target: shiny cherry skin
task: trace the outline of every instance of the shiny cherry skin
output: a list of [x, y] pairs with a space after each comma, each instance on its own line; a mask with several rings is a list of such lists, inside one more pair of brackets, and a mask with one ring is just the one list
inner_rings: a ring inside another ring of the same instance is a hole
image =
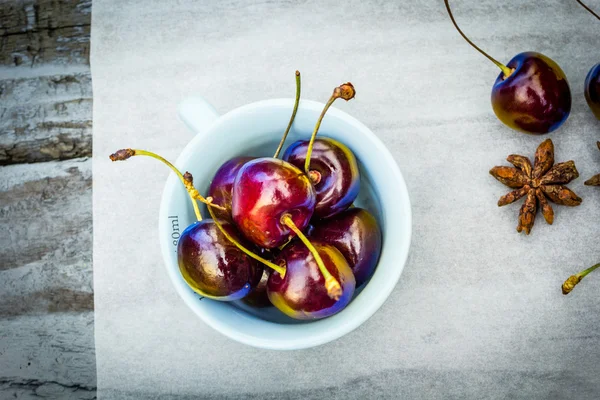
[[286, 213], [290, 215], [295, 225], [302, 231], [307, 226], [313, 214], [316, 201], [315, 191], [309, 179], [301, 170], [289, 163], [275, 158], [259, 158], [248, 162], [243, 165], [235, 178], [232, 201], [232, 216], [235, 223], [243, 235], [258, 246], [270, 249], [277, 247], [285, 243], [293, 234], [289, 228], [281, 222], [282, 215]]
[[[198, 294], [215, 300], [226, 301], [231, 301], [243, 298], [259, 283], [263, 270], [262, 266], [240, 250], [223, 235], [213, 220], [209, 219], [196, 222], [185, 229], [178, 242], [178, 262], [181, 274], [188, 285]], [[240, 240], [234, 226], [230, 223], [222, 221], [222, 226], [231, 235]]]
[[[309, 176], [314, 185], [317, 197], [317, 202], [315, 208], [315, 218], [328, 218], [348, 208], [357, 197], [360, 189], [360, 177], [357, 160], [351, 150], [343, 144], [331, 138], [320, 137], [315, 139], [310, 164], [310, 172]], [[287, 148], [282, 158], [301, 169], [304, 168], [309, 141], [300, 140], [293, 143]]]
[[381, 252], [382, 242], [382, 235], [377, 222], [373, 215], [363, 208], [351, 208], [331, 218], [315, 222], [310, 231], [310, 238], [335, 246], [342, 254], [348, 262], [354, 274], [357, 287], [369, 280], [375, 269]]
[[344, 257], [334, 246], [316, 241], [311, 241], [321, 257], [327, 269], [338, 281], [342, 288], [342, 296], [336, 301], [328, 296], [324, 279], [314, 258], [306, 246], [296, 239], [284, 248], [274, 261], [280, 265], [286, 264], [286, 273], [284, 279], [278, 272], [272, 272], [267, 285], [268, 297], [273, 305], [291, 318], [303, 320], [311, 320], [323, 318], [333, 315], [345, 308], [352, 298], [355, 288], [355, 279], [351, 269]]
[[586, 78], [585, 83], [585, 97], [589, 106], [596, 118], [600, 120], [600, 63], [598, 63], [590, 70]]
[[564, 72], [553, 60], [539, 53], [533, 52], [525, 52], [517, 55], [507, 64], [508, 68], [515, 69], [507, 79], [501, 72], [493, 86], [491, 100], [494, 111], [499, 120], [511, 128], [527, 133], [536, 134], [544, 134], [554, 131], [562, 125], [570, 114], [571, 106], [571, 92]]
[[215, 204], [225, 207], [227, 211], [216, 209], [214, 209], [215, 215], [222, 218], [230, 220], [231, 218], [231, 212], [232, 194], [234, 181], [237, 174], [243, 165], [247, 162], [255, 158], [256, 157], [235, 157], [224, 163], [217, 171], [211, 182], [208, 193], [208, 196], [212, 197]]

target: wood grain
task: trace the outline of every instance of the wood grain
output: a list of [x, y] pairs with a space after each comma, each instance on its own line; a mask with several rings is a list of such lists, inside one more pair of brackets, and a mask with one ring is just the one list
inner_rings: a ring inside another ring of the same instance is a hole
[[66, 159], [91, 156], [92, 146], [92, 96], [91, 77], [89, 71], [67, 75], [56, 75], [4, 80], [0, 81], [0, 165], [28, 162], [35, 162]]
[[0, 319], [2, 327], [0, 331], [0, 398], [35, 399], [39, 398], [58, 399], [90, 399], [95, 398], [96, 375], [93, 328], [94, 322], [93, 310], [84, 312], [59, 314], [31, 315]]
[[91, 160], [92, 142], [92, 92], [89, 58], [91, 0], [0, 0], [0, 166], [0, 234], [0, 377], [0, 398], [32, 398], [91, 399], [96, 397], [96, 376], [94, 334], [94, 302], [92, 280], [92, 182]]
[[93, 331], [93, 302], [91, 246], [92, 234], [91, 214], [92, 196], [91, 159], [78, 159], [69, 161], [14, 165], [1, 167], [3, 179], [0, 183], [0, 253], [0, 325], [0, 399], [9, 397], [92, 398], [95, 394], [95, 369]]
[[49, 62], [67, 64], [89, 64], [90, 17], [91, 11], [91, 0], [14, 0], [0, 2], [0, 65], [9, 65], [14, 66], [43, 64]]

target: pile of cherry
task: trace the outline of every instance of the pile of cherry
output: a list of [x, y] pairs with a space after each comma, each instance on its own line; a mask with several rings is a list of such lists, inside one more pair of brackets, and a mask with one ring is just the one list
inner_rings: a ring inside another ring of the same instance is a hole
[[[354, 87], [349, 83], [336, 87], [319, 118], [309, 140], [300, 140], [291, 144], [279, 160], [279, 154], [295, 118], [300, 97], [300, 74], [296, 71], [296, 99], [291, 118], [274, 156], [258, 158], [240, 156], [227, 161], [218, 169], [211, 183], [207, 197], [203, 197], [194, 187], [192, 175], [187, 171], [184, 175], [165, 159], [149, 151], [129, 149], [120, 150], [110, 156], [112, 161], [124, 160], [136, 155], [150, 156], [168, 165], [178, 176], [188, 192], [198, 220], [185, 229], [178, 242], [178, 264], [182, 276], [191, 289], [202, 296], [219, 301], [242, 301], [254, 307], [274, 306], [283, 313], [295, 319], [319, 319], [338, 313], [349, 304], [356, 288], [368, 281], [375, 269], [381, 250], [382, 236], [376, 220], [367, 210], [352, 206], [360, 190], [359, 168], [355, 156], [347, 146], [331, 138], [316, 137], [322, 120], [331, 104], [339, 97], [347, 101], [355, 96]], [[197, 200], [205, 204], [212, 219], [202, 219]]]

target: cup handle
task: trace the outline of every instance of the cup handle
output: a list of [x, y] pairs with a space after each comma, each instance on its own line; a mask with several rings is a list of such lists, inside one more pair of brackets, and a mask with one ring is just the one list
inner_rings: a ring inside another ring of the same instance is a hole
[[219, 114], [212, 105], [208, 103], [205, 99], [200, 96], [195, 95], [185, 99], [179, 104], [178, 111], [179, 117], [190, 130], [195, 134], [205, 134], [213, 123], [219, 118]]

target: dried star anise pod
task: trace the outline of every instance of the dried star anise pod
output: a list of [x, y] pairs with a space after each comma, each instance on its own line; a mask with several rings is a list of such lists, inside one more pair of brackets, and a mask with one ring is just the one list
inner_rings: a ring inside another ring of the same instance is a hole
[[576, 206], [581, 205], [582, 199], [564, 185], [577, 178], [579, 174], [572, 160], [554, 165], [554, 146], [551, 140], [547, 139], [538, 146], [533, 166], [528, 158], [520, 155], [511, 155], [506, 159], [515, 167], [497, 166], [490, 170], [490, 174], [507, 186], [515, 190], [501, 197], [498, 202], [498, 206], [503, 206], [514, 202], [525, 196], [525, 201], [520, 211], [517, 231], [529, 234], [533, 227], [538, 205], [547, 223], [552, 225], [554, 218], [554, 212], [548, 200], [559, 205]]
[[[585, 182], [585, 185], [592, 186], [600, 186], [600, 174], [597, 174]], [[597, 145], [600, 151], [600, 142], [597, 142]]]

